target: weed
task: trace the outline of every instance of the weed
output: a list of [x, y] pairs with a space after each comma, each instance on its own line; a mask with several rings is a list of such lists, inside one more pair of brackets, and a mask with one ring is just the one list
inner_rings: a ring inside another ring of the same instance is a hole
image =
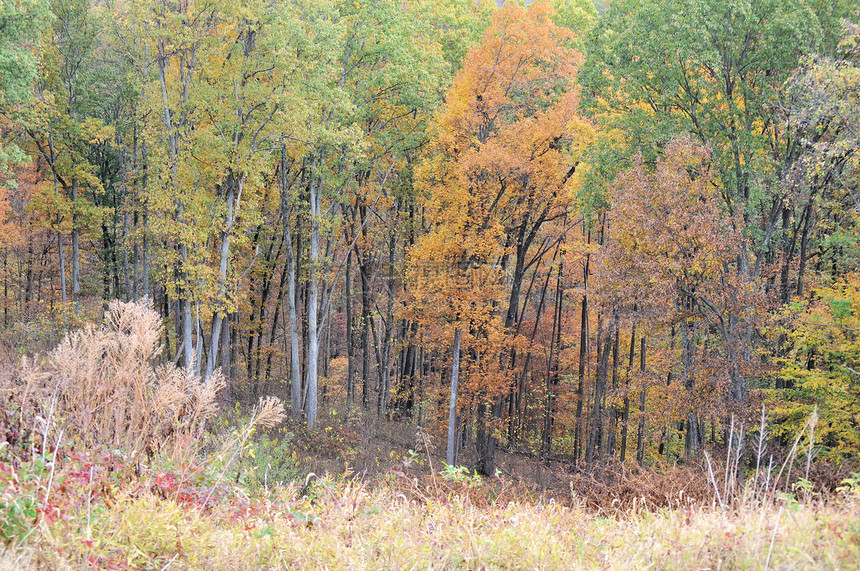
[[471, 488], [480, 488], [482, 484], [482, 479], [475, 471], [473, 474], [464, 466], [459, 466], [449, 465], [443, 462], [443, 469], [440, 474], [444, 480]]
[[860, 496], [860, 472], [852, 472], [850, 477], [846, 478], [841, 481], [842, 486], [836, 488], [836, 492], [845, 493], [854, 496]]

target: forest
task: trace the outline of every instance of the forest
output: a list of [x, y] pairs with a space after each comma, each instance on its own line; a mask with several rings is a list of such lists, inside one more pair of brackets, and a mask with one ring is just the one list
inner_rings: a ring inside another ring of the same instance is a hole
[[[200, 510], [237, 509], [229, 480], [265, 495], [279, 479], [305, 507], [286, 510], [301, 533], [323, 527], [312, 506], [388, 502], [342, 473], [381, 473], [396, 490], [431, 504], [441, 482], [453, 495], [509, 510], [499, 499], [514, 481], [519, 494], [580, 494], [590, 509], [689, 508], [681, 480], [700, 483], [695, 502], [725, 512], [732, 504], [774, 520], [752, 558], [718, 560], [768, 568], [786, 502], [842, 494], [835, 520], [860, 521], [860, 356], [860, 7], [856, 0], [556, 0], [529, 2], [468, 0], [0, 0], [0, 378], [0, 479], [8, 490], [0, 504], [4, 541], [23, 546], [33, 529], [40, 542], [33, 564], [59, 568], [64, 549], [80, 565], [102, 568], [234, 567], [228, 559], [195, 559], [169, 542], [126, 552], [113, 544], [116, 530], [91, 543], [91, 502], [104, 501], [106, 522], [117, 502], [142, 519], [148, 509], [121, 489], [146, 478], [150, 496]], [[536, 560], [434, 554], [441, 567], [555, 567], [554, 552], [525, 548]], [[344, 566], [336, 560], [262, 550], [259, 566]], [[856, 525], [844, 561], [831, 544], [813, 566], [858, 565]], [[88, 521], [83, 548], [73, 537], [66, 509]], [[366, 554], [362, 567], [428, 565]], [[688, 567], [698, 560], [659, 560], [658, 567]], [[93, 493], [94, 466], [102, 466], [106, 481]], [[648, 480], [666, 488], [644, 502]], [[654, 563], [631, 555], [631, 567]], [[75, 497], [75, 481], [90, 491]]]

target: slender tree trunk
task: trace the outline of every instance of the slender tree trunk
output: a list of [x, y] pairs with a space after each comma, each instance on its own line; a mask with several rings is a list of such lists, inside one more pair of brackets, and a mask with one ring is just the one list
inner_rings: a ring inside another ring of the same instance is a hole
[[57, 236], [60, 271], [61, 293], [61, 298], [64, 308], [67, 303], [65, 265], [64, 247], [63, 243], [62, 234], [59, 230], [59, 213], [57, 216], [57, 223], [58, 227]]
[[287, 295], [288, 299], [289, 325], [291, 397], [292, 412], [294, 416], [300, 416], [302, 399], [300, 367], [297, 303], [297, 269], [296, 258], [301, 252], [294, 252], [291, 228], [291, 201], [289, 181], [286, 171], [286, 161], [285, 152], [282, 148], [282, 206], [284, 239], [287, 258], [286, 262], [288, 275], [287, 284], [288, 290]]
[[588, 330], [588, 287], [589, 257], [587, 254], [584, 269], [584, 291], [581, 304], [580, 345], [578, 369], [577, 399], [575, 421], [574, 450], [574, 461], [578, 460], [581, 456], [582, 445], [584, 438], [583, 413], [584, 403], [584, 383], [586, 375], [586, 369], [588, 357], [588, 345], [589, 341]]
[[129, 215], [127, 211], [123, 213], [123, 228], [122, 251], [122, 261], [124, 277], [124, 283], [125, 293], [124, 297], [126, 301], [130, 301], [137, 296], [132, 294], [132, 286], [131, 265], [129, 261]]
[[222, 328], [221, 339], [222, 343], [221, 354], [221, 371], [227, 381], [227, 391], [228, 397], [232, 397], [233, 387], [233, 377], [231, 369], [231, 358], [232, 330], [229, 315], [226, 315], [222, 322]]
[[475, 440], [478, 459], [477, 462], [477, 472], [482, 475], [489, 476], [494, 475], [495, 469], [495, 454], [496, 440], [492, 435], [492, 422], [494, 417], [493, 405], [488, 405], [487, 401], [483, 401], [477, 406], [476, 417], [476, 423], [477, 427]]
[[603, 319], [598, 314], [597, 325], [597, 356], [598, 360], [594, 386], [592, 410], [591, 427], [586, 449], [586, 463], [590, 466], [595, 460], [599, 460], [604, 436], [603, 429], [603, 394], [605, 390], [605, 377], [609, 342], [603, 339]]
[[[245, 364], [249, 381], [253, 384], [255, 379], [253, 362], [254, 348], [254, 342], [256, 338], [254, 334], [257, 314], [257, 304], [258, 300], [257, 291], [257, 273], [252, 273], [249, 278], [247, 289], [250, 303], [250, 309], [248, 322], [247, 345], [247, 353], [248, 357]], [[259, 241], [261, 226], [258, 226], [251, 243], [255, 249], [259, 248]]]
[[394, 228], [389, 228], [389, 244], [386, 316], [380, 319], [384, 327], [383, 346], [380, 352], [382, 357], [380, 365], [381, 371], [381, 391], [379, 397], [378, 414], [383, 414], [387, 409], [390, 396], [391, 378], [392, 343], [395, 329], [394, 309], [395, 285], [395, 277], [394, 273], [396, 244]]
[[225, 226], [221, 236], [221, 245], [219, 265], [218, 303], [220, 307], [214, 315], [212, 325], [210, 348], [208, 356], [205, 378], [207, 381], [212, 375], [216, 369], [222, 322], [227, 313], [226, 305], [228, 265], [232, 232], [238, 210], [237, 200], [240, 200], [244, 181], [241, 175], [237, 177], [231, 172], [226, 179], [226, 213]]
[[[561, 348], [561, 323], [563, 299], [562, 279], [563, 275], [563, 260], [559, 265], [556, 287], [556, 295], [547, 374], [545, 405], [544, 411], [543, 446], [544, 457], [551, 454], [553, 423], [553, 410], [554, 392], [559, 382], [559, 355]], [[538, 309], [543, 305], [543, 295]], [[543, 285], [545, 290], [548, 282]], [[535, 324], [537, 329], [538, 316]]]
[[[65, 306], [67, 302], [67, 292], [65, 268], [65, 259], [61, 225], [62, 219], [58, 210], [55, 221], [56, 225], [60, 273], [61, 291], [61, 300], [65, 311]], [[53, 140], [53, 132], [49, 136], [49, 152], [50, 154], [48, 158], [53, 178], [55, 200], [59, 200], [59, 181], [55, 167], [55, 152]], [[32, 253], [32, 237], [29, 243], [30, 253]], [[29, 302], [29, 296], [26, 296], [26, 302]], [[28, 280], [28, 287], [30, 282]]]
[[[132, 273], [132, 300], [137, 303], [140, 296], [140, 264], [141, 260], [140, 243], [138, 235], [140, 224], [140, 211], [137, 192], [133, 198], [133, 211], [132, 226], [133, 230]], [[140, 157], [139, 136], [136, 124], [133, 129], [133, 160], [132, 170], [136, 173], [140, 165]], [[138, 188], [135, 184], [132, 189]]]
[[[197, 375], [197, 368], [193, 343], [193, 335], [195, 327], [195, 323], [192, 317], [192, 312], [190, 294], [187, 289], [187, 285], [183, 285], [181, 298], [182, 310], [182, 331], [183, 347], [185, 358], [185, 366], [189, 379]], [[188, 247], [183, 242], [180, 246], [183, 282], [187, 279], [184, 268], [188, 267]]]
[[619, 320], [616, 314], [614, 321], [614, 339], [612, 349], [612, 389], [613, 393], [612, 404], [609, 410], [610, 416], [607, 443], [607, 451], [609, 456], [615, 457], [617, 438], [617, 424], [619, 413], [618, 408], [615, 403], [614, 393], [617, 392], [618, 386], [619, 353], [620, 333]]
[[[640, 409], [640, 417], [638, 425], [637, 440], [637, 462], [641, 467], [644, 463], [645, 442], [644, 435], [646, 427], [646, 387], [642, 386], [640, 392], [640, 397], [639, 401]], [[646, 340], [644, 336], [641, 338], [640, 353], [640, 370], [644, 375], [646, 364]]]
[[451, 388], [450, 395], [446, 461], [449, 466], [455, 465], [456, 459], [455, 457], [457, 444], [456, 439], [457, 411], [456, 406], [459, 378], [461, 333], [459, 325], [455, 331], [452, 361]]
[[202, 330], [202, 322], [200, 314], [200, 302], [196, 300], [194, 304], [195, 332], [195, 338], [196, 342], [195, 351], [195, 358], [194, 362], [195, 366], [195, 376], [199, 377], [203, 362], [204, 348], [204, 336]]
[[[150, 291], [149, 272], [149, 229], [148, 198], [145, 198], [143, 203], [142, 222], [142, 283], [142, 296], [148, 298], [152, 298], [152, 292]], [[143, 189], [147, 188], [148, 182], [148, 176], [146, 168], [147, 152], [147, 148], [146, 141], [143, 141], [141, 147], [142, 156], [144, 164], [144, 170], [142, 184]]]
[[[515, 446], [519, 437], [520, 423], [522, 418], [526, 387], [525, 379], [528, 374], [532, 357], [532, 350], [543, 313], [548, 285], [552, 272], [548, 271], [542, 287], [537, 309], [529, 343], [529, 347], [526, 353], [516, 387], [512, 387], [509, 406], [509, 414], [510, 418], [508, 440], [511, 447]], [[534, 271], [529, 288], [530, 292], [537, 277], [537, 270]], [[519, 319], [517, 325], [519, 326], [523, 319]]]
[[319, 295], [319, 265], [320, 261], [319, 246], [319, 238], [321, 206], [321, 182], [318, 175], [314, 173], [310, 186], [311, 225], [310, 240], [310, 272], [307, 319], [308, 323], [307, 345], [308, 349], [306, 392], [307, 407], [305, 411], [308, 429], [313, 430], [316, 422], [318, 393], [318, 370], [319, 348], [320, 339], [318, 329]]
[[[695, 348], [691, 330], [691, 326], [688, 319], [681, 320], [682, 338], [682, 360], [684, 379], [684, 385], [689, 397], [695, 387], [694, 370], [693, 364]], [[685, 442], [685, 454], [688, 459], [693, 458], [697, 453], [699, 445], [698, 424], [698, 420], [696, 411], [693, 407], [691, 397], [691, 406], [687, 416], [687, 428]]]
[[[270, 329], [269, 338], [269, 342], [274, 348], [281, 313], [285, 289], [285, 285], [287, 281], [288, 273], [288, 265], [284, 262], [278, 287], [278, 293], [275, 304], [274, 313]], [[268, 352], [266, 364], [265, 378], [270, 378], [272, 369], [272, 363], [274, 352], [273, 350]], [[282, 247], [283, 249], [285, 241], [282, 236]]]
[[812, 224], [811, 220], [814, 216], [814, 212], [812, 209], [812, 204], [810, 199], [810, 204], [807, 205], [808, 210], [803, 229], [801, 240], [801, 244], [799, 258], [799, 263], [796, 296], [803, 296], [804, 282], [804, 274], [806, 268], [809, 232]]
[[361, 331], [362, 371], [362, 405], [365, 410], [368, 406], [368, 387], [370, 382], [371, 364], [370, 332], [371, 320], [370, 306], [371, 302], [370, 296], [369, 271], [369, 262], [359, 257], [359, 265], [362, 290]]
[[78, 181], [76, 177], [72, 180], [71, 193], [71, 198], [73, 203], [72, 210], [72, 271], [73, 301], [75, 302], [77, 310], [80, 311], [81, 294], [80, 287], [80, 263], [79, 240], [80, 231], [79, 226], [79, 215], [77, 206], [78, 194]]
[[401, 403], [399, 409], [406, 418], [412, 415], [416, 397], [416, 389], [415, 385], [417, 356], [418, 351], [414, 341], [417, 337], [418, 329], [417, 322], [404, 322], [403, 327], [403, 337], [402, 341], [405, 345], [404, 353], [402, 363], [400, 387], [399, 388]]
[[143, 220], [142, 259], [143, 258], [142, 267], [142, 284], [143, 296], [147, 298], [152, 298], [152, 293], [150, 288], [149, 273], [149, 247], [148, 214], [145, 205], [144, 209]]
[[632, 370], [635, 354], [636, 326], [632, 325], [631, 338], [626, 382], [623, 415], [622, 418], [622, 433], [620, 455], [620, 461], [623, 463], [626, 457], [627, 442], [629, 429], [630, 397], [630, 377]]
[[353, 252], [347, 243], [348, 250], [346, 259], [345, 278], [345, 298], [346, 344], [347, 359], [348, 363], [347, 368], [347, 409], [351, 410], [354, 404], [355, 392], [355, 376], [356, 372], [353, 323], [352, 284], [352, 258]]

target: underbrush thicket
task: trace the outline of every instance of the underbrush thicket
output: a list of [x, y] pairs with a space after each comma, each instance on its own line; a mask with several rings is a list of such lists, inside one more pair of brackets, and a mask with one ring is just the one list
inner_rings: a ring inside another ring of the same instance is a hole
[[769, 452], [765, 416], [749, 443], [739, 426], [719, 460], [705, 454], [701, 463], [645, 469], [630, 464], [604, 465], [587, 472], [535, 464], [538, 475], [528, 483], [502, 471], [494, 478], [481, 478], [463, 468], [443, 464], [425, 432], [412, 430], [412, 449], [372, 435], [381, 427], [359, 429], [348, 419], [327, 417], [314, 433], [285, 420], [283, 408], [274, 398], [262, 399], [252, 411], [218, 410], [217, 396], [225, 381], [217, 375], [203, 382], [170, 365], [156, 365], [161, 323], [147, 306], [114, 302], [102, 327], [87, 327], [66, 337], [45, 359], [28, 360], [2, 371], [0, 391], [0, 531], [6, 549], [0, 557], [0, 569], [52, 568], [147, 569], [183, 568], [224, 569], [307, 567], [338, 568], [689, 568], [694, 567], [859, 568], [860, 560], [860, 474], [816, 479], [814, 415], [778, 461]]

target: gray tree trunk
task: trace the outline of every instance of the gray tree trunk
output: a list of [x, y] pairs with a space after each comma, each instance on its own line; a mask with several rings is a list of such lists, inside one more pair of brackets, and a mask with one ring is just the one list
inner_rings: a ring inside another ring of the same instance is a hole
[[[218, 303], [224, 305], [227, 292], [227, 275], [231, 237], [238, 211], [238, 205], [236, 204], [241, 197], [243, 180], [241, 176], [237, 179], [231, 174], [227, 177], [226, 186], [226, 223], [222, 235], [219, 268]], [[208, 380], [214, 372], [217, 362], [220, 337], [223, 318], [226, 314], [226, 309], [216, 312], [213, 318], [210, 348], [207, 363], [205, 378]]]
[[321, 191], [319, 178], [315, 178], [310, 185], [311, 228], [310, 245], [310, 273], [308, 303], [308, 356], [306, 386], [306, 398], [307, 404], [305, 412], [308, 429], [313, 430], [315, 426], [317, 412], [318, 386], [318, 365], [320, 336], [318, 330], [319, 294], [319, 231], [321, 204]]
[[289, 180], [286, 170], [286, 153], [282, 149], [281, 182], [281, 196], [283, 223], [284, 240], [286, 252], [287, 276], [288, 317], [290, 345], [290, 387], [292, 412], [295, 417], [300, 415], [302, 402], [297, 308], [296, 299], [296, 261], [295, 256], [301, 253], [294, 253], [290, 216], [291, 210], [290, 202], [291, 198]]
[[448, 465], [454, 465], [457, 442], [456, 419], [456, 404], [458, 387], [460, 360], [460, 352], [461, 332], [458, 326], [455, 332], [452, 362], [451, 387], [450, 395], [448, 428], [446, 461]]
[[72, 273], [73, 299], [78, 310], [80, 309], [81, 296], [80, 285], [80, 264], [79, 241], [80, 230], [79, 227], [79, 217], [77, 205], [78, 195], [78, 181], [76, 177], [72, 181], [71, 191], [72, 207], [72, 231], [71, 235], [72, 239]]

